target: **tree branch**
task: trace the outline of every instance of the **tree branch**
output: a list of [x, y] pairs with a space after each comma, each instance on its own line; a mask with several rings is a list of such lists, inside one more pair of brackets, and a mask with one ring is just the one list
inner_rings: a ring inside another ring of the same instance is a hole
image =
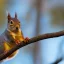
[[62, 36], [64, 35], [64, 31], [60, 31], [58, 32], [50, 33], [44, 34], [34, 37], [29, 40], [29, 42], [22, 42], [18, 45], [17, 45], [6, 53], [1, 55], [0, 56], [0, 61], [6, 58], [10, 55], [15, 51], [20, 48], [32, 43], [45, 39], [57, 37]]
[[58, 64], [61, 60], [62, 62], [63, 58], [61, 58], [57, 60], [53, 63], [50, 64]]

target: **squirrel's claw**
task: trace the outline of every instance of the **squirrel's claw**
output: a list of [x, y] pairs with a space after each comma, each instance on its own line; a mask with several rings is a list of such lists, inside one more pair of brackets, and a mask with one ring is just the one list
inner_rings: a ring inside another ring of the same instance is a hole
[[20, 44], [19, 40], [15, 40], [15, 42], [17, 45]]
[[[28, 42], [29, 40], [29, 38], [27, 36], [24, 40], [24, 42]], [[15, 40], [15, 42], [18, 46], [20, 43], [20, 41], [19, 40]]]
[[29, 38], [27, 36], [25, 39], [25, 42], [28, 42], [29, 40]]

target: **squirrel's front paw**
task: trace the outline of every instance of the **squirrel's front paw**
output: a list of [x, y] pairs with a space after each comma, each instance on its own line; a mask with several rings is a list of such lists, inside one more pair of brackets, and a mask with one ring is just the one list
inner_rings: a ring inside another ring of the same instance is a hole
[[29, 40], [29, 38], [27, 36], [25, 39], [25, 42], [28, 42]]
[[15, 40], [15, 42], [17, 45], [21, 43], [20, 42], [19, 40]]

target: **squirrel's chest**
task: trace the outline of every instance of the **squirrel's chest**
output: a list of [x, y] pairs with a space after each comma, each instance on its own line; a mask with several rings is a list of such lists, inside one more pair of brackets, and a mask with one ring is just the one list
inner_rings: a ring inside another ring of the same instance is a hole
[[22, 36], [20, 32], [18, 33], [14, 34], [16, 33], [12, 33], [12, 35], [14, 39], [18, 39]]
[[17, 40], [22, 41], [24, 40], [23, 36], [20, 30], [16, 33], [12, 32], [9, 33], [11, 34], [13, 39]]

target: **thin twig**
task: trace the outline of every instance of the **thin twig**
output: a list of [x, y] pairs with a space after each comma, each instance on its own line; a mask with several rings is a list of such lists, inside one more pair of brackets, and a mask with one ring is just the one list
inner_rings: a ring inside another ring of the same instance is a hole
[[53, 63], [50, 64], [58, 64], [61, 60], [62, 62], [62, 58], [61, 58], [57, 60]]
[[64, 31], [58, 31], [60, 32], [49, 33], [40, 35], [32, 38], [27, 42], [22, 42], [18, 45], [17, 45], [6, 53], [1, 55], [0, 56], [0, 61], [6, 58], [10, 55], [15, 51], [20, 48], [32, 43], [45, 39], [57, 37], [62, 36], [64, 35]]

